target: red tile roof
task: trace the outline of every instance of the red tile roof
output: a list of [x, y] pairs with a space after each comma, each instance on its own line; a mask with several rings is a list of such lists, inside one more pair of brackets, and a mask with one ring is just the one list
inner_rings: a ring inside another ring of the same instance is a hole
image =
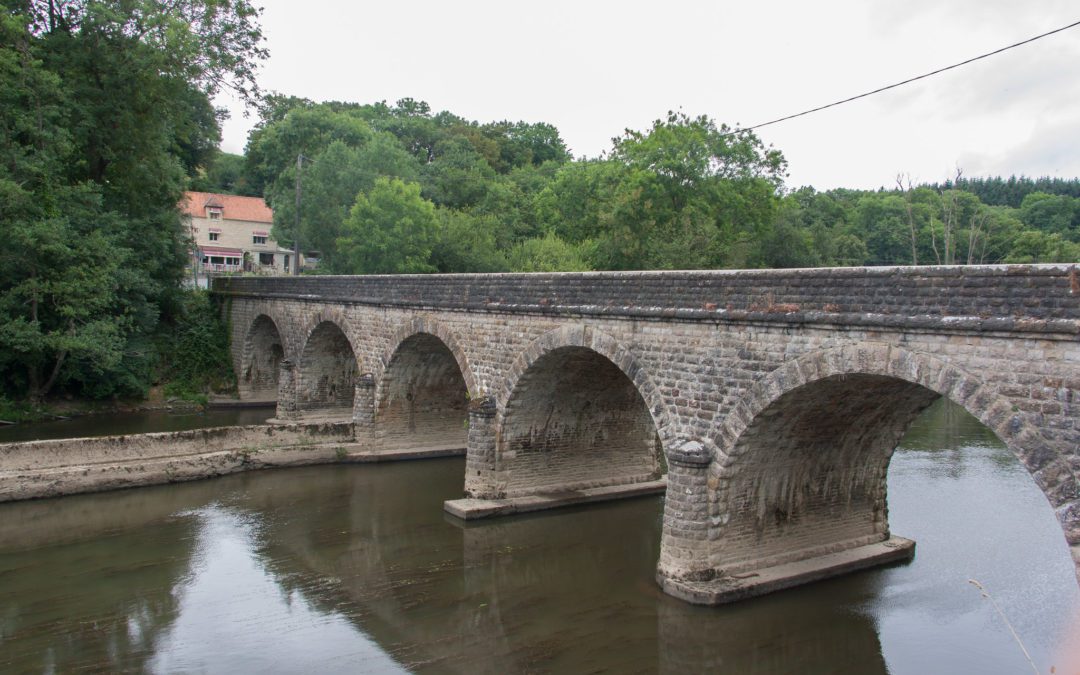
[[193, 217], [206, 218], [206, 205], [219, 206], [223, 209], [222, 215], [224, 219], [266, 223], [273, 223], [273, 212], [266, 204], [262, 198], [187, 191], [180, 205], [182, 212]]

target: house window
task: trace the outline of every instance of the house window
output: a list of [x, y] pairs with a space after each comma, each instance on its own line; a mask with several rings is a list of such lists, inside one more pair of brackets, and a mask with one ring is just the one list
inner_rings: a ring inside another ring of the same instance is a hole
[[259, 265], [265, 265], [272, 266], [274, 263], [274, 253], [259, 253]]
[[253, 244], [267, 244], [267, 235], [253, 235]]
[[221, 220], [222, 215], [222, 211], [218, 209], [209, 209], [208, 214], [210, 220]]
[[212, 241], [218, 241], [220, 236], [220, 234], [216, 232], [210, 232], [209, 234], [208, 232], [209, 240]]

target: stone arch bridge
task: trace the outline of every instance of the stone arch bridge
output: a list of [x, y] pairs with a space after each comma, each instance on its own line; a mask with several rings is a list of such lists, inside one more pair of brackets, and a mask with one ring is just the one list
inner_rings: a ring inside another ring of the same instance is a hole
[[228, 319], [242, 397], [276, 399], [278, 421], [352, 420], [357, 441], [378, 448], [466, 448], [465, 499], [447, 503], [449, 511], [465, 518], [638, 493], [666, 475], [667, 492], [658, 579], [664, 591], [693, 602], [713, 605], [912, 555], [914, 543], [890, 534], [885, 480], [892, 451], [916, 415], [940, 396], [958, 403], [994, 431], [1026, 467], [1053, 507], [1080, 577], [1080, 280], [1073, 266], [1040, 265], [740, 271], [263, 278], [220, 278], [213, 284]]

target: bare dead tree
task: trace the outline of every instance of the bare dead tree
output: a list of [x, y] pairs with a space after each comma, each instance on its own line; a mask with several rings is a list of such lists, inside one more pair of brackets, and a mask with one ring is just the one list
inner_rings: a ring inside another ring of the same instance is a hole
[[[958, 167], [956, 171], [956, 175], [950, 190], [939, 190], [941, 201], [943, 230], [942, 235], [942, 240], [944, 252], [943, 261], [939, 259], [939, 264], [954, 264], [956, 255], [954, 239], [959, 217], [958, 190], [955, 186], [959, 184], [962, 174], [962, 169]], [[937, 256], [936, 243], [934, 249]]]
[[[982, 264], [985, 260], [985, 256], [988, 237], [988, 225], [990, 218], [989, 210], [982, 208], [978, 208], [972, 213], [969, 224], [967, 264]], [[978, 247], [980, 251], [977, 259], [975, 256], [975, 252]]]
[[904, 193], [906, 212], [909, 228], [912, 256], [912, 265], [918, 265], [917, 248], [917, 238], [913, 214], [912, 199], [913, 187], [909, 173], [907, 177], [907, 187], [904, 186], [903, 176], [898, 173], [896, 179], [898, 190]]

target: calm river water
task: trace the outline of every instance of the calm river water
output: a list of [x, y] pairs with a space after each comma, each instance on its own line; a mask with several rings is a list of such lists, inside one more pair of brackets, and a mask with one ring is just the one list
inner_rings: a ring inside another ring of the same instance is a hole
[[934, 405], [906, 438], [889, 471], [892, 530], [919, 541], [914, 563], [854, 575], [723, 608], [697, 608], [660, 594], [654, 582], [663, 500], [654, 497], [467, 526], [442, 514], [441, 502], [462, 492], [462, 458], [379, 465], [326, 466], [250, 473], [194, 483], [0, 505], [0, 672], [142, 671], [157, 672], [382, 672], [481, 673], [542, 672], [921, 673], [1020, 673], [1032, 670], [999, 614], [967, 579], [979, 579], [1013, 625], [1041, 672], [1080, 673], [1080, 595], [1063, 536], [1044, 497], [1021, 466], [983, 427], [954, 406]]

